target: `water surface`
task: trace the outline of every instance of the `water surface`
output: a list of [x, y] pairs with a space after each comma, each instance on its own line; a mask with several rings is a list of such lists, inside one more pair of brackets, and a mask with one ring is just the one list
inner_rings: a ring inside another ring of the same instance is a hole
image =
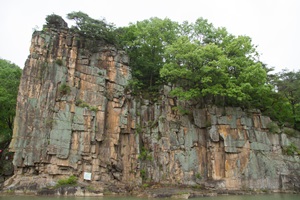
[[[264, 195], [228, 195], [224, 196], [210, 197], [192, 198], [192, 200], [300, 200], [300, 194], [268, 194]], [[0, 196], [0, 200], [149, 200], [149, 198], [144, 198], [130, 197], [132, 196], [127, 197], [121, 196], [123, 197], [68, 197], [38, 196]], [[161, 200], [159, 199], [154, 199], [157, 200]]]

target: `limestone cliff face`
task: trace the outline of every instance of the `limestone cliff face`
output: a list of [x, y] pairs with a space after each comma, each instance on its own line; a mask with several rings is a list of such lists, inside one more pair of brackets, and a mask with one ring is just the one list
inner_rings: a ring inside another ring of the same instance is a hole
[[300, 160], [298, 155], [288, 156], [283, 154], [283, 149], [292, 143], [300, 148], [300, 139], [289, 137], [277, 129], [278, 134], [271, 133], [267, 127], [271, 120], [267, 117], [261, 115], [259, 111], [243, 111], [238, 108], [220, 108], [210, 107], [199, 109], [180, 102], [168, 95], [170, 87], [165, 86], [159, 101], [154, 104], [142, 99], [135, 99], [126, 92], [126, 86], [131, 77], [129, 66], [129, 59], [125, 53], [110, 45], [93, 43], [70, 32], [67, 27], [34, 33], [31, 42], [30, 55], [26, 62], [19, 91], [13, 138], [10, 148], [14, 153], [15, 175], [6, 185], [27, 184], [41, 180], [40, 187], [51, 185], [60, 178], [75, 175], [83, 182], [85, 172], [92, 173], [90, 183], [104, 185], [116, 185], [120, 188], [141, 185], [142, 181], [169, 184], [203, 185], [208, 188], [233, 189], [250, 189], [299, 190], [300, 174]]

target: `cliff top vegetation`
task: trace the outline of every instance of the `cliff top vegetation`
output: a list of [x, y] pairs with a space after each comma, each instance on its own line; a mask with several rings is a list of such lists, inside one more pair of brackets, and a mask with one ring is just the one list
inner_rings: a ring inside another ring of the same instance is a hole
[[[83, 12], [72, 12], [67, 15], [68, 19], [76, 21], [70, 30], [84, 37], [94, 41], [106, 42], [126, 51], [130, 58], [130, 65], [133, 77], [128, 86], [132, 94], [156, 100], [163, 85], [168, 84], [173, 88], [170, 94], [174, 97], [188, 102], [192, 105], [202, 107], [206, 105], [229, 106], [248, 108], [256, 108], [283, 124], [287, 123], [295, 128], [300, 129], [300, 95], [299, 82], [300, 73], [286, 70], [276, 74], [270, 72], [274, 71], [259, 60], [259, 54], [250, 37], [244, 35], [236, 36], [230, 33], [223, 27], [216, 27], [205, 19], [199, 18], [193, 23], [188, 22], [178, 23], [167, 18], [161, 19], [156, 17], [130, 24], [125, 27], [116, 27], [111, 23], [106, 22], [105, 19], [99, 20], [93, 19]], [[46, 27], [63, 28], [67, 26], [61, 16], [53, 14], [46, 17]]]

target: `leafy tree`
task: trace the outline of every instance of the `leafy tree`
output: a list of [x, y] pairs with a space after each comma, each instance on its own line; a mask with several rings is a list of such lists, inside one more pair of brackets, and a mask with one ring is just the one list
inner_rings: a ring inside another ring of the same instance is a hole
[[2, 59], [0, 59], [0, 132], [1, 140], [0, 138], [1, 145], [7, 144], [10, 140], [12, 135], [13, 127], [13, 122], [15, 114], [16, 103], [18, 91], [19, 84], [22, 71], [18, 66], [6, 60]]
[[158, 87], [161, 83], [159, 72], [162, 67], [164, 63], [164, 52], [167, 45], [171, 44], [177, 38], [178, 30], [178, 24], [168, 19], [150, 18], [152, 19], [137, 22], [136, 24], [131, 24], [130, 26], [121, 28], [118, 30], [119, 40], [122, 47], [126, 50], [129, 55], [130, 59], [130, 66], [132, 69], [133, 78], [132, 85], [137, 89], [146, 91], [151, 92], [157, 92]]
[[160, 72], [161, 76], [173, 84], [175, 88], [171, 94], [185, 100], [201, 100], [205, 103], [209, 103], [221, 105], [242, 106], [249, 107], [260, 104], [254, 102], [261, 94], [268, 98], [265, 94], [269, 94], [272, 88], [267, 83], [267, 71], [257, 59], [257, 53], [249, 37], [243, 36], [236, 37], [227, 33], [226, 29], [222, 28], [215, 28], [205, 20], [201, 18], [194, 24], [183, 23], [182, 31], [186, 35], [181, 37], [166, 48], [165, 52], [166, 62]]
[[287, 113], [286, 118], [286, 120], [291, 122], [295, 129], [300, 129], [300, 87], [299, 89], [300, 83], [300, 71], [294, 72], [296, 71], [281, 70], [283, 71], [278, 74], [278, 79], [276, 82], [276, 87], [277, 85], [278, 93], [283, 96], [281, 98], [283, 103], [281, 108]]
[[50, 14], [52, 15], [48, 15], [46, 18], [46, 23], [45, 27], [56, 28], [63, 28], [67, 27], [67, 23], [65, 22], [61, 16], [54, 14]]
[[86, 14], [80, 11], [78, 12], [74, 12], [67, 14], [67, 18], [71, 20], [75, 20], [76, 26], [72, 28], [73, 30], [81, 35], [85, 36], [85, 37], [90, 39], [104, 41], [111, 44], [115, 44], [116, 40], [113, 32], [115, 28], [116, 27], [112, 24], [107, 23], [104, 19], [102, 20], [97, 20], [90, 17]]

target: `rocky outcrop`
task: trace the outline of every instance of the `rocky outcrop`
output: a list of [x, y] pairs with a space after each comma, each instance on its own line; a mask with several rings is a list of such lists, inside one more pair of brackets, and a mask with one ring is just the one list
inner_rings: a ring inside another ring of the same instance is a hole
[[[299, 190], [299, 173], [300, 163], [299, 156], [295, 151], [295, 155], [287, 156], [284, 151], [290, 144], [294, 144], [299, 148], [300, 144], [300, 140], [296, 138], [288, 137], [285, 133], [277, 134], [270, 132], [268, 127], [273, 123], [270, 118], [262, 115], [258, 110], [254, 110], [245, 112], [238, 108], [222, 108], [210, 107], [203, 109], [191, 108], [184, 105], [168, 96], [164, 96], [161, 103], [152, 106], [146, 105], [147, 109], [142, 109], [141, 116], [141, 120], [143, 128], [142, 137], [143, 144], [149, 155], [150, 159], [146, 158], [142, 165], [142, 169], [145, 169], [145, 178], [155, 182], [169, 184], [200, 185], [206, 188], [235, 190], [246, 189], [285, 190]], [[165, 90], [170, 89], [166, 87]]]
[[[114, 46], [92, 44], [66, 29], [50, 29], [46, 31], [34, 33], [31, 43], [30, 55], [26, 62], [19, 91], [13, 138], [10, 147], [15, 154], [13, 163], [16, 168], [15, 174], [33, 174], [37, 175], [45, 174], [51, 177], [59, 177], [73, 174], [82, 178], [85, 172], [92, 173], [92, 181], [108, 181], [120, 183], [125, 180], [136, 184], [140, 182], [138, 173], [129, 173], [138, 169], [137, 159], [138, 155], [138, 145], [134, 131], [134, 104], [130, 102], [124, 91], [131, 74], [128, 65], [128, 56], [122, 51], [117, 50]], [[121, 155], [127, 158], [121, 160]]]
[[179, 101], [168, 95], [171, 88], [165, 85], [159, 100], [153, 104], [149, 100], [134, 98], [127, 92], [127, 84], [131, 77], [128, 55], [110, 45], [92, 42], [73, 33], [65, 26], [59, 29], [51, 28], [44, 31], [34, 33], [31, 43], [30, 54], [26, 62], [19, 91], [13, 138], [10, 148], [14, 155], [15, 176], [6, 182], [6, 187], [28, 186], [39, 181], [39, 187], [53, 186], [60, 178], [76, 175], [82, 183], [91, 184], [98, 188], [108, 188], [117, 192], [129, 191], [136, 186], [141, 186], [142, 182], [147, 182], [174, 185], [198, 185], [203, 188], [227, 190], [256, 189], [279, 190], [300, 190], [300, 162], [298, 154], [284, 155], [284, 150], [292, 144], [300, 148], [300, 139], [289, 136], [277, 127], [276, 131], [270, 129], [271, 121], [268, 117], [262, 115], [258, 110], [244, 111], [239, 108], [220, 108], [212, 107], [198, 108]]

